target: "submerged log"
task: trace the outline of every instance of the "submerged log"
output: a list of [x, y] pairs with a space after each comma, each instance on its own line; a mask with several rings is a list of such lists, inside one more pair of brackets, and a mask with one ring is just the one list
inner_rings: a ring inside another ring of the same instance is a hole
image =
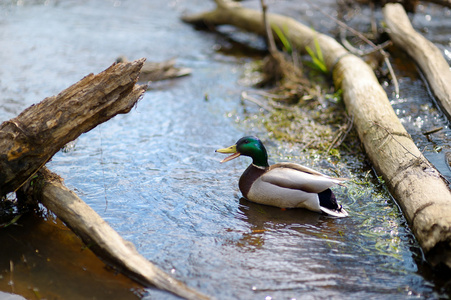
[[[370, 67], [361, 59], [349, 53], [333, 38], [317, 32], [291, 18], [274, 14], [268, 14], [267, 19], [269, 23], [283, 29], [287, 39], [293, 44], [296, 49], [303, 50], [307, 45], [313, 50], [315, 38], [323, 54], [326, 66], [333, 75], [335, 86], [342, 89], [344, 101], [348, 112], [354, 117], [354, 126], [369, 158], [377, 171], [382, 175], [392, 194], [400, 205], [404, 214], [429, 261], [435, 265], [445, 265], [451, 269], [451, 193], [438, 171], [426, 160], [402, 125], [390, 104], [387, 96]], [[265, 34], [262, 13], [230, 2], [216, 0], [217, 6], [215, 10], [195, 15], [182, 17], [184, 21], [192, 24], [213, 26], [227, 24], [261, 35]]]
[[413, 60], [417, 63], [427, 80], [432, 91], [438, 100], [438, 104], [442, 107], [447, 116], [451, 121], [451, 70], [441, 51], [431, 42], [424, 37], [413, 28], [405, 11], [400, 4], [386, 4], [383, 9], [385, 20], [388, 27], [388, 34], [395, 45], [406, 51]]
[[22, 189], [23, 193], [30, 196], [40, 202], [55, 214], [76, 234], [81, 238], [85, 245], [106, 263], [118, 271], [126, 275], [146, 287], [156, 287], [170, 292], [187, 299], [209, 299], [208, 297], [188, 287], [183, 283], [173, 278], [150, 262], [138, 253], [133, 244], [125, 240], [112, 228], [92, 209], [73, 192], [64, 186], [61, 178], [44, 167], [37, 173], [38, 177], [33, 179], [31, 184], [25, 184]]
[[97, 75], [90, 74], [75, 84], [66, 89], [57, 95], [45, 99], [41, 102], [26, 109], [16, 118], [3, 122], [0, 127], [0, 198], [8, 193], [16, 190], [29, 178], [35, 173], [57, 152], [67, 143], [75, 139], [83, 133], [108, 120], [117, 114], [129, 112], [145, 91], [147, 87], [136, 85], [140, 70], [146, 59], [141, 59], [133, 62], [115, 64]]

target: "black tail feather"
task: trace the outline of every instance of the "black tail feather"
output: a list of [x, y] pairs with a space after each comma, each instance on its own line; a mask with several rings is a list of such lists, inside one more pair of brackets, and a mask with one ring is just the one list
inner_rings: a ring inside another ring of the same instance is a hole
[[329, 189], [326, 190], [318, 194], [319, 198], [320, 206], [327, 208], [331, 210], [335, 210], [340, 211], [341, 207], [341, 205], [338, 205], [336, 198], [333, 192]]

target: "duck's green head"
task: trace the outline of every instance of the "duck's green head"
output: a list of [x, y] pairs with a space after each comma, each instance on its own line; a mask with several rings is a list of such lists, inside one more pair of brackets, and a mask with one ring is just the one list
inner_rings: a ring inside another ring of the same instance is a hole
[[262, 167], [268, 167], [268, 159], [267, 152], [264, 146], [260, 140], [256, 137], [252, 136], [247, 136], [238, 140], [235, 145], [229, 146], [231, 147], [216, 150], [216, 152], [223, 153], [233, 153], [221, 161], [221, 163], [229, 161], [242, 155], [252, 157], [254, 165]]

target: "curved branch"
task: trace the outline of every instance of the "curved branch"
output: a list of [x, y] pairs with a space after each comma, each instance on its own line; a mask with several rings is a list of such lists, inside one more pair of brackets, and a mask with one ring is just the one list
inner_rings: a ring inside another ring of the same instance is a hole
[[401, 48], [408, 53], [411, 58], [416, 62], [424, 74], [433, 92], [437, 98], [439, 104], [443, 109], [448, 118], [451, 120], [451, 69], [441, 52], [436, 46], [414, 30], [402, 5], [398, 4], [386, 4], [383, 9], [384, 16], [388, 27], [388, 33], [396, 46]]

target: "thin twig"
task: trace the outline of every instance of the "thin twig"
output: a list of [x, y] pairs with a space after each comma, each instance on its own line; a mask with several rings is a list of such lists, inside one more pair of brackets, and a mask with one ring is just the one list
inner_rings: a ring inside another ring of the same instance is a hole
[[348, 121], [346, 125], [346, 129], [344, 131], [341, 127], [338, 133], [332, 142], [327, 150], [327, 153], [329, 153], [332, 148], [336, 145], [336, 148], [338, 148], [343, 142], [346, 138], [350, 131], [351, 131], [354, 119], [354, 116], [350, 116], [352, 117], [348, 117]]
[[266, 110], [267, 111], [272, 112], [273, 110], [274, 109], [270, 107], [264, 103], [253, 97], [249, 95], [248, 94], [246, 91], [243, 91], [241, 94], [241, 98], [244, 100], [250, 101], [251, 102]]
[[444, 127], [442, 126], [440, 127], [434, 128], [430, 130], [423, 132], [423, 136], [424, 135], [428, 136], [429, 135], [440, 131], [443, 130]]
[[266, 103], [261, 101], [254, 97], [249, 95], [247, 91], [242, 91], [241, 96], [243, 100], [247, 100], [253, 103], [270, 112], [273, 112], [275, 108], [276, 109], [289, 109], [289, 107], [281, 104], [278, 102], [271, 99], [277, 99], [277, 98], [281, 99], [277, 95], [273, 95], [268, 93], [255, 91], [248, 91], [252, 93], [268, 98], [268, 100]]
[[390, 40], [386, 41], [385, 42], [378, 45], [377, 44], [375, 48], [373, 48], [366, 50], [362, 50], [355, 47], [347, 40], [345, 35], [346, 31], [347, 30], [341, 30], [340, 33], [340, 39], [343, 46], [350, 52], [356, 55], [361, 56], [366, 56], [379, 51], [388, 47], [392, 45], [394, 43]]
[[391, 74], [392, 79], [395, 89], [395, 98], [399, 98], [399, 86], [396, 75], [395, 74], [391, 64], [389, 61], [388, 55], [389, 54], [385, 55], [387, 53], [383, 50], [379, 51], [382, 53], [384, 57], [384, 61], [386, 64], [390, 74]]
[[354, 116], [353, 114], [350, 118], [348, 115], [348, 122], [346, 126], [346, 130], [342, 136], [342, 137], [339, 141], [337, 145], [338, 148], [343, 142], [346, 138], [348, 134], [349, 134], [353, 127], [354, 120]]
[[268, 46], [269, 52], [274, 56], [276, 52], [277, 54], [277, 49], [275, 44], [274, 37], [272, 33], [272, 29], [271, 29], [270, 25], [267, 20], [267, 6], [264, 0], [260, 0], [262, 8], [263, 21], [266, 31], [266, 35]]
[[250, 91], [255, 94], [256, 94], [273, 99], [285, 99], [289, 98], [288, 96], [272, 94], [264, 91], [254, 90], [256, 91]]

